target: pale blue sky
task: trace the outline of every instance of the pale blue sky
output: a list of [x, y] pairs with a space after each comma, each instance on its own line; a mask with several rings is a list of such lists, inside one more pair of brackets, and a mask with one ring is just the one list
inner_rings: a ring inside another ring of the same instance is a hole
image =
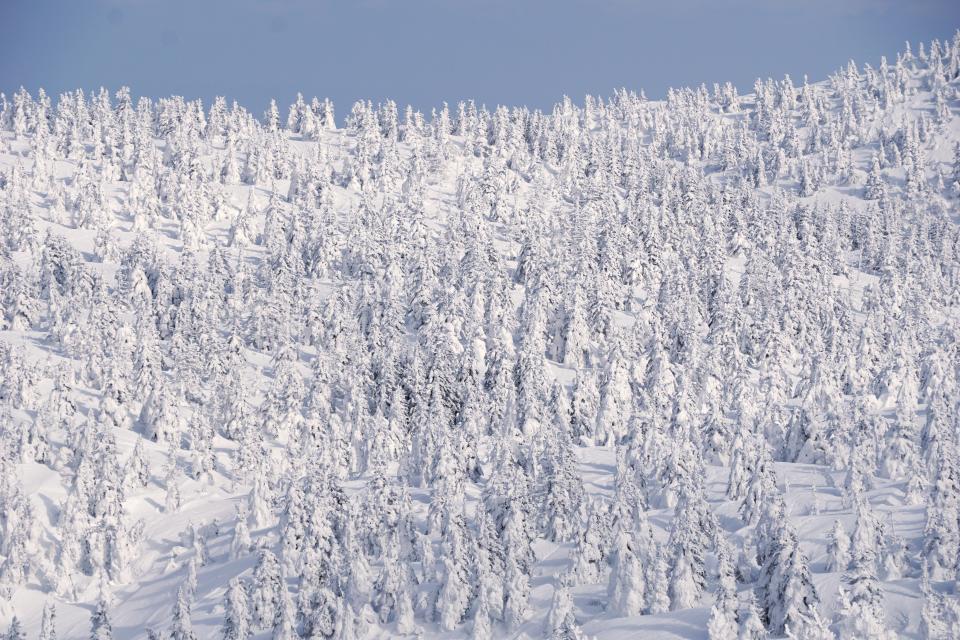
[[615, 0], [0, 0], [0, 89], [9, 94], [22, 84], [33, 92], [42, 85], [53, 96], [67, 89], [130, 86], [135, 95], [200, 97], [207, 101], [222, 93], [259, 115], [273, 96], [284, 110], [298, 91], [335, 100], [340, 119], [355, 99], [391, 99], [426, 110], [444, 100], [453, 104], [468, 97], [492, 106], [498, 103], [548, 108], [566, 93], [580, 102], [585, 93], [606, 96], [615, 88], [644, 89], [649, 97], [663, 96], [667, 88], [730, 80], [747, 92], [757, 76], [821, 79], [850, 59], [876, 64], [882, 54], [892, 59], [906, 40], [947, 39], [960, 24], [960, 0], [734, 0], [730, 1], [676, 0], [655, 3]]

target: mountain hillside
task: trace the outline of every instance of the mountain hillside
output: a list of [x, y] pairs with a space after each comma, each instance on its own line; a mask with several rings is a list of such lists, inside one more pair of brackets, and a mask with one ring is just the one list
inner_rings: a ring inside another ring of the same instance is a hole
[[298, 99], [283, 116], [275, 103], [259, 118], [228, 101], [134, 100], [130, 91], [0, 96], [0, 628], [11, 638], [169, 639], [578, 638], [958, 638], [960, 631], [960, 32], [871, 65], [848, 64], [822, 83], [759, 79], [748, 96], [728, 84], [673, 91], [661, 102], [628, 91], [557, 104], [551, 112], [463, 103], [424, 113], [360, 101], [338, 120], [330, 101]]

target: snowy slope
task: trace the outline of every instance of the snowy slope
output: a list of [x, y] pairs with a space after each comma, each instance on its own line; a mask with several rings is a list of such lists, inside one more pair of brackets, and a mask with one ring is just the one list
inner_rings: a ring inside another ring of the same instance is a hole
[[[625, 93], [578, 107], [566, 100], [550, 114], [462, 107], [429, 117], [358, 103], [341, 129], [324, 103], [293, 105], [288, 123], [176, 99], [134, 105], [125, 92], [48, 100], [18, 93], [0, 117], [0, 362], [0, 506], [0, 625], [17, 618], [30, 638], [39, 636], [46, 605], [55, 605], [57, 638], [89, 637], [99, 609], [107, 611], [115, 639], [193, 631], [196, 638], [247, 637], [223, 621], [246, 618], [227, 594], [232, 578], [259, 594], [261, 549], [278, 557], [293, 628], [273, 616], [250, 637], [483, 637], [485, 616], [490, 637], [702, 638], [784, 634], [783, 619], [802, 637], [955, 637], [960, 631], [958, 590], [960, 241], [958, 38], [877, 68], [844, 68], [831, 80], [796, 88], [788, 81], [759, 83], [756, 93], [739, 97], [729, 88], [676, 91], [659, 103]], [[843, 568], [832, 566], [831, 532], [837, 521], [853, 540]], [[391, 605], [401, 592], [410, 596], [412, 625]], [[186, 590], [193, 560], [197, 587]], [[485, 539], [482, 511], [494, 521]]]

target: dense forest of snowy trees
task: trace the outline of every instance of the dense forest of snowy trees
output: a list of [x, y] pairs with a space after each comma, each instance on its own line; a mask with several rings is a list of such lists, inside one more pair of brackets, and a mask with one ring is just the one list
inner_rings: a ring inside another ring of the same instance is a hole
[[395, 636], [576, 639], [592, 637], [827, 638], [960, 638], [960, 33], [861, 68], [851, 62], [824, 83], [762, 80], [744, 97], [730, 84], [671, 91], [663, 102], [625, 91], [541, 111], [460, 103], [428, 114], [358, 101], [338, 126], [331, 102], [298, 98], [285, 115], [274, 102], [259, 120], [235, 103], [133, 98], [130, 91], [0, 96], [0, 619], [7, 638], [348, 639]]

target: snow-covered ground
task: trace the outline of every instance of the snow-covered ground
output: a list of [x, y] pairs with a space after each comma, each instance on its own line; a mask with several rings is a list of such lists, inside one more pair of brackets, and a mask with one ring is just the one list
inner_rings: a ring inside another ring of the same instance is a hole
[[3, 98], [0, 122], [0, 622], [33, 638], [131, 638], [460, 637], [515, 638], [960, 637], [960, 347], [960, 151], [960, 35], [874, 67], [845, 67], [828, 81], [796, 88], [790, 80], [758, 82], [754, 94], [738, 97], [731, 86], [676, 91], [659, 103], [628, 93], [559, 104], [551, 114], [464, 104], [431, 116], [358, 102], [338, 129], [329, 104], [297, 102], [284, 124], [273, 109], [258, 121], [241, 108], [170, 100], [133, 102], [127, 92]]

